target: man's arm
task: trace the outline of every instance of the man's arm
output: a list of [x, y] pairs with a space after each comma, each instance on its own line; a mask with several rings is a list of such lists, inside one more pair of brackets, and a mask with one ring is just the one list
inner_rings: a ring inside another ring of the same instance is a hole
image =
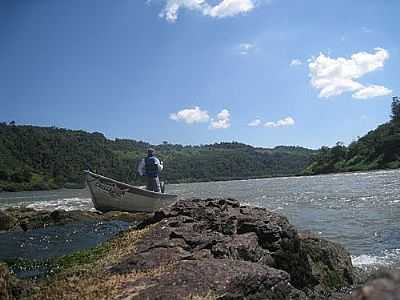
[[139, 163], [138, 168], [137, 170], [140, 176], [144, 176], [145, 172], [145, 162], [143, 158]]
[[163, 169], [163, 162], [158, 159], [156, 161], [158, 168], [158, 170], [160, 173]]

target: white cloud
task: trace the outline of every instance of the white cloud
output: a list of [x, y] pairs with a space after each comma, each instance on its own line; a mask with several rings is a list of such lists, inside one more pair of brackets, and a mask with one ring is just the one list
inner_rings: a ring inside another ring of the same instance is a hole
[[351, 96], [354, 98], [359, 99], [366, 99], [374, 97], [385, 96], [392, 94], [392, 90], [389, 89], [383, 86], [376, 85], [373, 85], [366, 87], [359, 90]]
[[[356, 92], [353, 97], [359, 97], [356, 91], [358, 91], [367, 98], [381, 95], [375, 91], [377, 91], [376, 86], [371, 86], [367, 87], [356, 80], [360, 78], [366, 74], [383, 68], [385, 62], [389, 57], [389, 53], [384, 49], [380, 48], [376, 48], [374, 53], [361, 52], [353, 54], [350, 59], [348, 59], [341, 57], [334, 59], [321, 53], [317, 58], [313, 58], [309, 63], [309, 68], [311, 80], [311, 85], [316, 89], [320, 90], [319, 97], [324, 98], [340, 95], [345, 92]], [[367, 88], [367, 92], [363, 91]], [[372, 89], [376, 92], [371, 92]]]
[[227, 109], [223, 109], [217, 116], [218, 117], [214, 120], [213, 118], [211, 121], [210, 128], [215, 129], [225, 129], [230, 127], [231, 126], [230, 121], [230, 113]]
[[160, 16], [170, 22], [174, 22], [177, 20], [178, 14], [179, 9], [184, 8], [191, 10], [204, 11], [208, 6], [208, 4], [203, 0], [167, 0], [166, 4], [163, 10], [161, 11]]
[[170, 22], [175, 22], [177, 19], [179, 10], [184, 8], [190, 10], [200, 11], [203, 15], [212, 17], [217, 18], [221, 18], [234, 16], [240, 14], [249, 12], [255, 8], [254, 0], [221, 0], [217, 5], [213, 6], [209, 4], [206, 0], [166, 0], [166, 4], [159, 16], [163, 18]]
[[243, 43], [239, 44], [239, 50], [240, 54], [245, 55], [249, 54], [249, 52], [255, 49], [255, 44], [249, 43]]
[[297, 59], [293, 59], [290, 64], [290, 66], [299, 66], [303, 64], [301, 60]]
[[254, 120], [249, 123], [248, 122], [248, 126], [252, 127], [256, 127], [260, 126], [262, 122], [261, 121], [260, 119], [256, 119]]
[[255, 5], [254, 6], [253, 0], [222, 0], [220, 3], [213, 7], [210, 7], [209, 11], [204, 14], [214, 17], [220, 18], [234, 16], [243, 13], [249, 12], [254, 9]]
[[364, 27], [361, 28], [361, 30], [365, 33], [372, 33], [373, 31], [369, 28], [364, 26]]
[[207, 111], [203, 110], [202, 110], [197, 106], [195, 106], [197, 107], [184, 109], [175, 113], [171, 113], [170, 115], [170, 119], [172, 120], [186, 122], [184, 123], [191, 124], [204, 122], [208, 122], [210, 118]]
[[295, 124], [295, 120], [291, 117], [290, 116], [283, 119], [279, 120], [275, 122], [267, 122], [263, 125], [266, 127], [272, 128], [287, 127], [292, 126]]

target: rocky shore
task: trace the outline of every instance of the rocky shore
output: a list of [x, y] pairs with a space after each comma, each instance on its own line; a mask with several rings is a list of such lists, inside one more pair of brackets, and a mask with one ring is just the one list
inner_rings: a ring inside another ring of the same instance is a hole
[[140, 222], [148, 218], [151, 215], [144, 213], [110, 212], [102, 214], [98, 212], [84, 211], [72, 211], [56, 210], [51, 212], [43, 210], [36, 210], [29, 208], [10, 208], [0, 212], [0, 231], [26, 231], [51, 226], [85, 222], [108, 221]]
[[109, 299], [246, 299], [351, 299], [400, 299], [396, 298], [383, 298], [382, 295], [399, 295], [399, 276], [391, 273], [382, 279], [377, 279], [349, 296], [350, 289], [354, 288], [356, 277], [349, 253], [340, 245], [309, 234], [299, 233], [284, 216], [265, 209], [239, 205], [238, 201], [230, 199], [214, 199], [202, 200], [194, 199], [179, 202], [172, 207], [151, 215], [119, 213], [100, 214], [93, 212], [39, 212], [8, 210], [0, 214], [0, 230], [15, 230], [29, 230], [38, 226], [58, 225], [81, 220], [98, 220], [124, 218], [141, 222], [137, 228], [126, 231], [101, 246], [61, 259], [68, 262], [58, 273], [48, 278], [32, 281], [15, 279], [4, 265], [0, 265], [0, 299]]

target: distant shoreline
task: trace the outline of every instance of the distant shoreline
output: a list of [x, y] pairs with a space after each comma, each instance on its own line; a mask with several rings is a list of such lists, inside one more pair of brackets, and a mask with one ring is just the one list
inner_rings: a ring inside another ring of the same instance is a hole
[[[309, 174], [284, 175], [270, 176], [261, 176], [243, 177], [221, 178], [203, 179], [177, 180], [179, 181], [166, 182], [166, 184], [188, 184], [197, 183], [218, 182], [239, 181], [248, 180], [263, 179], [282, 178], [303, 177], [324, 176], [346, 174], [371, 173], [374, 173], [384, 171], [391, 171], [400, 170], [400, 168], [387, 168], [383, 169], [362, 170], [358, 171], [347, 171], [331, 173]], [[70, 190], [78, 190], [86, 188], [86, 184], [77, 184], [73, 187], [65, 186], [57, 188], [43, 189], [38, 189], [24, 190], [12, 191], [0, 190], [0, 194], [3, 193], [33, 192], [36, 191], [45, 191]]]

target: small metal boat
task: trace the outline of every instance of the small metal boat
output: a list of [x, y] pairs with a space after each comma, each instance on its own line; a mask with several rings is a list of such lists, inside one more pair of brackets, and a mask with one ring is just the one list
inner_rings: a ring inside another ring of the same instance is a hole
[[166, 194], [150, 191], [121, 182], [115, 180], [89, 171], [85, 171], [86, 175], [86, 181], [92, 196], [92, 201], [96, 209], [103, 212], [112, 211], [141, 212], [154, 212], [161, 208], [169, 206], [177, 201], [177, 195]]

